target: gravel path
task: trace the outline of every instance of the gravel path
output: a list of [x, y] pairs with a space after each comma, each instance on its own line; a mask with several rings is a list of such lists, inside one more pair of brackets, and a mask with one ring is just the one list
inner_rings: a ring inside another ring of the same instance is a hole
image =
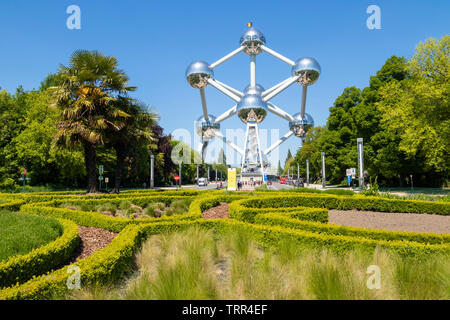
[[378, 212], [349, 210], [345, 211], [337, 210], [329, 210], [329, 223], [332, 224], [367, 228], [393, 230], [399, 231], [420, 232], [450, 233], [450, 216], [446, 216], [427, 214], [393, 213]]
[[71, 262], [79, 261], [88, 257], [94, 253], [106, 247], [118, 234], [103, 229], [97, 228], [91, 228], [82, 226], [78, 226], [79, 234], [81, 241], [81, 245], [71, 260]]
[[229, 218], [229, 212], [228, 210], [229, 204], [224, 202], [219, 205], [220, 206], [213, 207], [207, 210], [202, 213], [202, 217], [205, 219], [218, 219]]

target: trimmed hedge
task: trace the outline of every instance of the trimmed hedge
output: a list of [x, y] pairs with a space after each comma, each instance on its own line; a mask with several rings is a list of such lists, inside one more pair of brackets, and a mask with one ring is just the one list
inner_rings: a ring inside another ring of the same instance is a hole
[[[134, 254], [141, 244], [145, 235], [141, 227], [136, 225], [129, 225], [105, 248], [96, 252], [91, 256], [71, 265], [76, 265], [80, 268], [81, 278], [81, 284], [84, 286], [92, 284], [106, 284], [115, 281], [127, 271], [131, 265], [133, 261]], [[67, 280], [70, 275], [68, 272], [69, 265], [61, 269], [33, 279], [23, 284], [0, 290], [0, 300], [35, 300], [48, 299], [68, 293]]]
[[193, 219], [193, 216], [188, 214], [184, 215], [164, 216], [159, 218], [137, 219], [114, 217], [108, 216], [97, 212], [73, 210], [61, 208], [55, 208], [47, 205], [54, 203], [49, 201], [49, 203], [29, 204], [21, 207], [21, 212], [42, 216], [46, 216], [71, 220], [82, 226], [100, 228], [117, 233], [121, 231], [127, 226], [131, 224], [143, 224], [154, 223], [160, 221], [186, 220]]
[[[295, 208], [278, 207], [279, 204], [285, 205], [286, 198], [282, 197], [276, 198], [272, 197], [266, 200], [276, 207], [275, 208], [254, 208], [255, 203], [259, 207], [265, 199], [246, 199], [234, 202], [229, 206], [230, 216], [236, 219], [248, 222], [269, 225], [276, 225], [318, 233], [332, 235], [354, 236], [359, 237], [382, 240], [401, 240], [432, 244], [450, 244], [450, 235], [444, 234], [422, 233], [380, 230], [328, 224], [325, 220], [328, 210], [324, 209], [304, 208], [303, 209]], [[326, 210], [326, 212], [321, 212], [315, 213], [315, 210]]]
[[306, 207], [325, 208], [330, 209], [349, 210], [354, 209], [368, 211], [395, 212], [412, 213], [424, 213], [444, 215], [450, 215], [450, 204], [445, 202], [437, 202], [414, 200], [408, 200], [388, 199], [356, 195], [352, 196], [345, 196], [308, 194], [286, 195], [285, 193], [280, 201], [280, 195], [254, 198], [248, 204], [248, 206], [259, 208], [270, 208], [293, 207], [301, 206]]
[[0, 262], [0, 288], [9, 286], [29, 280], [33, 277], [44, 273], [50, 270], [61, 266], [70, 258], [79, 245], [80, 241], [78, 234], [78, 226], [73, 222], [65, 220], [59, 220], [63, 228], [63, 234], [55, 240], [26, 254], [13, 256], [7, 260]]
[[4, 203], [0, 203], [0, 210], [4, 210], [17, 211], [20, 209], [21, 205], [25, 204], [25, 201], [23, 200], [17, 200], [5, 199], [1, 199], [7, 201]]

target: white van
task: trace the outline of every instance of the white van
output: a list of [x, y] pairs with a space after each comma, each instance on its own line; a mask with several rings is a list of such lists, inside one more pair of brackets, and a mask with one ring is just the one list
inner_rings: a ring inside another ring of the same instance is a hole
[[198, 186], [207, 186], [208, 183], [207, 178], [199, 178], [198, 181]]

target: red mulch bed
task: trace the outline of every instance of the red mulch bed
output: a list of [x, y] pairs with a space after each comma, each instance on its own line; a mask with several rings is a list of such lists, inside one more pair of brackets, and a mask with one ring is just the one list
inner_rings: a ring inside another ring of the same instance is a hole
[[229, 204], [224, 202], [217, 206], [209, 209], [203, 212], [202, 215], [203, 219], [220, 219], [229, 218], [229, 212], [228, 210]]
[[88, 257], [94, 253], [104, 248], [111, 243], [113, 239], [117, 236], [117, 234], [103, 229], [97, 228], [91, 228], [82, 226], [78, 226], [79, 235], [81, 239], [81, 244], [79, 248], [70, 262], [74, 262]]

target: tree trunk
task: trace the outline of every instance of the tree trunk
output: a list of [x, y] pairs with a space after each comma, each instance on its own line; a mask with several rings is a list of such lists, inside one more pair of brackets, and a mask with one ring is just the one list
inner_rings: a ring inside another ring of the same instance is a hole
[[127, 153], [127, 147], [125, 146], [117, 145], [116, 147], [115, 145], [116, 157], [116, 163], [115, 178], [115, 182], [114, 187], [111, 193], [117, 193], [117, 195], [120, 191], [120, 188], [124, 163], [125, 158]]
[[87, 192], [90, 193], [94, 193], [98, 192], [97, 184], [96, 169], [96, 145], [92, 143], [85, 141], [84, 143], [83, 141], [85, 163], [87, 178], [88, 188]]

